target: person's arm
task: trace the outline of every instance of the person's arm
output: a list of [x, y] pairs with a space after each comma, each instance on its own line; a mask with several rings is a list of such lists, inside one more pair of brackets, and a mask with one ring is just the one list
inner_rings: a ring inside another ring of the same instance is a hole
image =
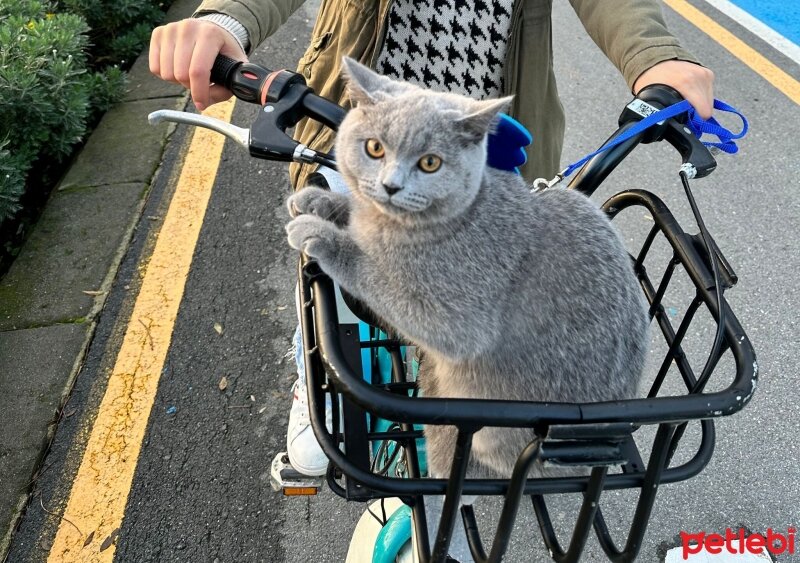
[[277, 30], [301, 4], [304, 0], [207, 0], [199, 6], [193, 17], [157, 27], [152, 33], [149, 56], [149, 65], [152, 73], [165, 80], [179, 83], [190, 89], [193, 101], [198, 109], [202, 111], [208, 106], [231, 97], [232, 93], [221, 86], [210, 84], [210, 70], [217, 55], [222, 54], [237, 60], [248, 60], [244, 49], [253, 48]]
[[609, 2], [594, 0], [570, 0], [574, 9], [590, 36], [622, 74], [631, 90], [636, 93], [649, 84], [662, 83], [671, 86], [680, 92], [698, 111], [701, 117], [707, 118], [711, 116], [713, 104], [713, 73], [701, 65], [691, 54], [681, 47], [678, 41], [667, 29], [659, 3], [655, 0], [616, 0]]
[[196, 17], [214, 13], [221, 13], [232, 17], [243, 25], [247, 32], [250, 43], [253, 47], [257, 46], [279, 29], [292, 13], [303, 4], [304, 0], [204, 0], [192, 16]]

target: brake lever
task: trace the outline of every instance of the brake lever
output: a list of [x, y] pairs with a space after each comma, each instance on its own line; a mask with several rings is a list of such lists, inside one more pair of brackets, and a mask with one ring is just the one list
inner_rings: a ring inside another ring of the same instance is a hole
[[692, 132], [687, 126], [670, 120], [664, 134], [664, 139], [672, 145], [682, 155], [682, 163], [681, 170], [686, 171], [688, 178], [702, 178], [708, 176], [715, 170], [717, 163], [711, 152]]
[[[252, 129], [242, 128], [212, 117], [187, 112], [172, 110], [159, 110], [148, 114], [148, 121], [152, 126], [166, 121], [205, 128], [222, 134], [248, 150], [252, 156], [275, 161], [313, 163], [321, 158], [317, 152], [294, 140], [281, 129], [286, 126], [287, 112], [277, 105], [267, 104], [262, 109], [261, 113], [254, 123]], [[336, 167], [332, 162], [327, 162], [328, 167]]]
[[159, 110], [153, 112], [148, 115], [148, 122], [152, 125], [156, 125], [164, 121], [169, 122], [180, 123], [209, 129], [222, 134], [231, 139], [241, 146], [249, 149], [251, 133], [249, 129], [245, 129], [216, 118], [187, 112], [172, 110]]
[[258, 116], [252, 124], [249, 150], [251, 155], [255, 157], [284, 162], [295, 160], [299, 157], [305, 147], [290, 137], [285, 131], [289, 128], [294, 127], [303, 116], [300, 110], [302, 99], [306, 93], [305, 89], [288, 87], [284, 91], [281, 97], [273, 101], [266, 100], [260, 111]]
[[[252, 157], [274, 161], [324, 164], [335, 169], [335, 162], [327, 155], [319, 153], [300, 143], [287, 134], [286, 130], [292, 128], [306, 115], [311, 115], [332, 127], [336, 127], [344, 116], [345, 110], [325, 100], [312, 96], [301, 75], [287, 71], [279, 71], [268, 74], [266, 70], [260, 83], [260, 90], [251, 96], [261, 96], [263, 105], [250, 129], [245, 129], [211, 117], [173, 110], [162, 110], [151, 113], [148, 117], [149, 122], [154, 125], [163, 121], [168, 121], [202, 127], [221, 133], [247, 149]], [[245, 80], [250, 76], [248, 68], [241, 73]], [[240, 85], [239, 91], [245, 87]]]

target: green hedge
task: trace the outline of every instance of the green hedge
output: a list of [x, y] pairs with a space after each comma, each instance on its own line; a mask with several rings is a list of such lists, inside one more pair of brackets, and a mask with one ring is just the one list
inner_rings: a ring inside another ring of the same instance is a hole
[[57, 4], [42, 0], [0, 0], [0, 221], [11, 218], [19, 210], [21, 197], [32, 190], [48, 190], [47, 186], [38, 185], [37, 169], [64, 161], [83, 139], [87, 131], [106, 110], [124, 95], [125, 76], [119, 65], [129, 66], [148, 41], [150, 31], [163, 16], [159, 3], [149, 0], [66, 0]]
[[152, 29], [163, 17], [164, 2], [157, 0], [59, 0], [59, 10], [81, 15], [90, 27], [89, 38], [92, 46], [89, 63], [92, 68], [101, 68], [111, 64], [118, 64], [125, 66], [133, 62], [149, 39]]

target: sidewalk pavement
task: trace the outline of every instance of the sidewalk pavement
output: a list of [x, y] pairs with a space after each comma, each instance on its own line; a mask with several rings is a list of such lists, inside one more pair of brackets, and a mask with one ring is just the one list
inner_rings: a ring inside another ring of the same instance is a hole
[[[41, 217], [6, 276], [0, 280], [0, 425], [4, 429], [0, 436], [0, 560], [4, 559], [14, 530], [27, 502], [41, 461], [56, 428], [73, 383], [81, 367], [106, 296], [130, 242], [172, 128], [148, 126], [145, 116], [156, 109], [183, 109], [188, 99], [182, 86], [162, 82], [149, 73], [147, 51], [138, 58], [129, 73], [128, 92], [124, 100], [105, 115], [52, 194]], [[171, 22], [191, 15], [197, 1], [175, 0], [166, 17]]]

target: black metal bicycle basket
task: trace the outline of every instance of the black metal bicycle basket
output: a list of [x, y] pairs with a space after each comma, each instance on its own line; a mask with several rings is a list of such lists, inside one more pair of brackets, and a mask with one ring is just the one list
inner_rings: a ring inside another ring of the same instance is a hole
[[[721, 288], [716, 287], [708, 254], [699, 236], [685, 233], [662, 201], [650, 192], [636, 190], [617, 194], [603, 205], [612, 218], [629, 208], [647, 212], [654, 222], [633, 260], [635, 272], [650, 305], [654, 333], [661, 336], [665, 353], [655, 367], [645, 398], [612, 402], [581, 404], [415, 398], [397, 339], [359, 342], [357, 325], [338, 324], [335, 287], [313, 261], [300, 265], [302, 316], [312, 426], [332, 464], [327, 479], [333, 491], [348, 499], [359, 501], [398, 496], [413, 508], [422, 561], [445, 561], [446, 540], [455, 524], [459, 495], [506, 495], [504, 507], [488, 557], [484, 551], [471, 507], [461, 509], [475, 561], [498, 561], [507, 546], [521, 497], [530, 495], [545, 543], [556, 561], [577, 561], [593, 525], [601, 546], [611, 561], [632, 561], [638, 553], [659, 485], [685, 480], [698, 474], [711, 459], [715, 442], [714, 419], [737, 412], [749, 401], [756, 387], [757, 366], [750, 342], [721, 293], [735, 283], [736, 276], [714, 244], [720, 271]], [[522, 451], [511, 480], [476, 480], [464, 478], [472, 435], [483, 426], [531, 427], [541, 439]], [[416, 448], [421, 433], [413, 424], [450, 424], [459, 428], [450, 480], [420, 478]], [[641, 488], [632, 527], [621, 550], [611, 537], [603, 517], [600, 499], [603, 490]], [[561, 549], [548, 513], [545, 495], [556, 493], [583, 493], [583, 500], [568, 549]], [[410, 478], [396, 478], [371, 472], [371, 442], [392, 441], [403, 446]], [[392, 356], [392, 383], [369, 384], [361, 375], [361, 349], [383, 346]], [[427, 543], [421, 495], [448, 495], [432, 554], [424, 553]], [[535, 460], [593, 466], [589, 476], [525, 479], [531, 465]], [[693, 335], [714, 333], [721, 328], [722, 343], [700, 373], [686, 349]], [[658, 238], [669, 244], [664, 268], [656, 282], [646, 270]], [[672, 286], [683, 283], [692, 295], [684, 311], [664, 304]], [[671, 463], [679, 456], [689, 423], [699, 425], [699, 437], [691, 440], [696, 451], [678, 464]], [[643, 461], [635, 436], [644, 433], [644, 427], [656, 428], [648, 459]], [[396, 431], [368, 432], [367, 414], [396, 422]], [[332, 433], [325, 426], [325, 393], [335, 395]], [[706, 392], [713, 373], [716, 386], [727, 385], [723, 390]], [[342, 405], [343, 428], [339, 428], [338, 404]], [[682, 387], [682, 394], [666, 394], [675, 388]]]

